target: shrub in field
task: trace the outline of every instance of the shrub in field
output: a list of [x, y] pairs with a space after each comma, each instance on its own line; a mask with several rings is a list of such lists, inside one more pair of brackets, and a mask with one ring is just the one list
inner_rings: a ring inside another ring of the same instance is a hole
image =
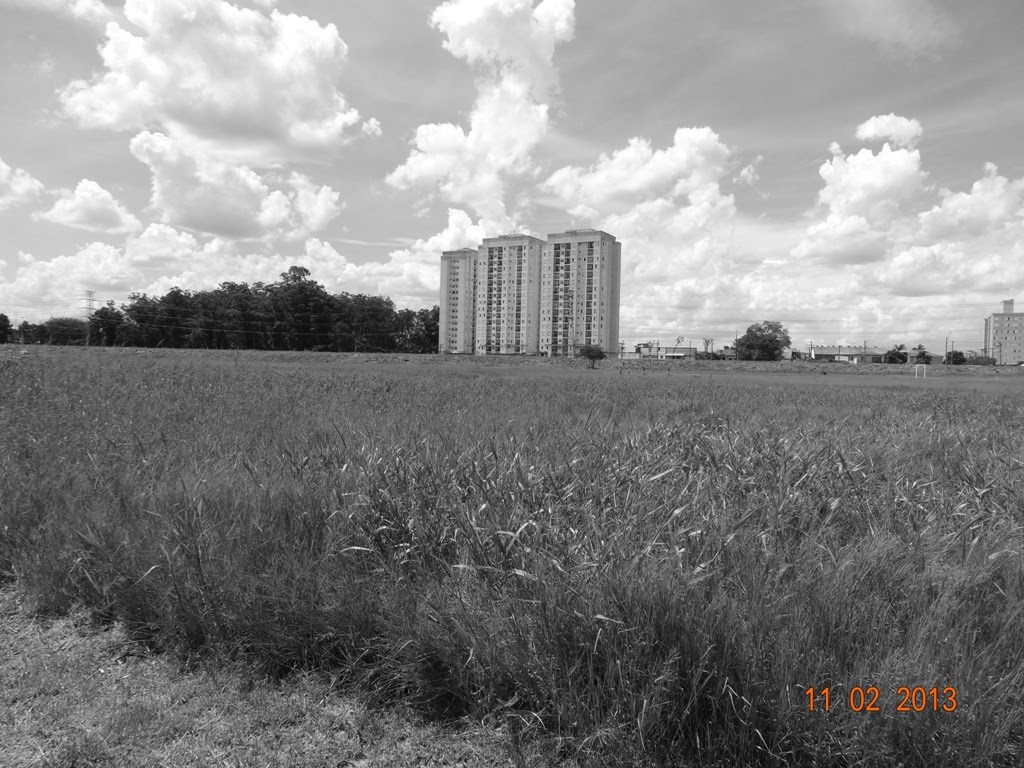
[[[1024, 498], [1016, 449], [1023, 422], [1018, 395], [998, 397], [949, 390], [762, 385], [740, 378], [555, 378], [473, 367], [335, 369], [303, 360], [121, 357], [116, 367], [85, 350], [41, 363], [4, 368], [0, 385], [28, 407], [0, 409], [0, 566], [53, 611], [84, 601], [103, 617], [122, 620], [150, 645], [190, 656], [211, 652], [248, 658], [274, 676], [296, 669], [321, 670], [386, 699], [412, 700], [438, 718], [468, 715], [505, 724], [517, 738], [549, 739], [553, 754], [594, 765], [1014, 765], [1022, 742], [1024, 654]], [[898, 712], [899, 689], [956, 687], [957, 711]], [[854, 712], [850, 695], [873, 687], [879, 690], [879, 712]], [[810, 711], [806, 689], [831, 690], [832, 707]]]
[[588, 361], [588, 368], [593, 369], [597, 362], [606, 358], [607, 356], [602, 348], [597, 345], [587, 344], [580, 347], [576, 354]]

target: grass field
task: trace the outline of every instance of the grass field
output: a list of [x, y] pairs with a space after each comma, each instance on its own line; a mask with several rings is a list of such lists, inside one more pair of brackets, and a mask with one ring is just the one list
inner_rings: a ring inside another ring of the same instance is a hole
[[[602, 367], [591, 372], [572, 361], [485, 361], [411, 357], [48, 349], [0, 359], [0, 570], [30, 595], [39, 611], [58, 615], [82, 604], [103, 620], [122, 622], [135, 640], [188, 661], [216, 657], [250, 664], [271, 679], [299, 670], [318, 672], [379, 702], [404, 701], [437, 719], [473, 718], [508, 730], [512, 753], [588, 765], [839, 765], [976, 766], [1021, 764], [1024, 738], [1024, 376], [935, 367], [925, 382], [897, 368], [783, 364]], [[809, 712], [808, 687], [820, 692]]]

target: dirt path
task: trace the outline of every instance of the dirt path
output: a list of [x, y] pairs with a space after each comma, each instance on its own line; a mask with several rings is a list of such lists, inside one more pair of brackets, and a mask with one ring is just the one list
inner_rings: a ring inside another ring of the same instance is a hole
[[57, 620], [32, 618], [14, 587], [0, 587], [0, 765], [13, 767], [90, 766], [323, 766], [359, 768], [374, 766], [513, 766], [501, 734], [480, 727], [452, 730], [419, 724], [403, 713], [370, 711], [353, 699], [340, 698], [326, 684], [307, 677], [278, 686], [254, 679], [240, 669], [215, 669], [185, 674], [172, 658], [142, 654], [127, 642], [119, 628], [97, 630], [82, 611]]

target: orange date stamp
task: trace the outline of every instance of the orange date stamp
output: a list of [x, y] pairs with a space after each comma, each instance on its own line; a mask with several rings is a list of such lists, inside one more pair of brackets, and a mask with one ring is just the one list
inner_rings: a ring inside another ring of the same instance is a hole
[[901, 686], [897, 688], [895, 697], [884, 701], [881, 690], [875, 686], [855, 686], [850, 687], [846, 696], [839, 695], [830, 687], [808, 687], [804, 691], [809, 712], [828, 712], [840, 705], [844, 705], [851, 711], [857, 713], [872, 713], [885, 711], [894, 711], [900, 713], [915, 713], [934, 712], [951, 713], [956, 712], [959, 705], [956, 686], [939, 687], [911, 686]]

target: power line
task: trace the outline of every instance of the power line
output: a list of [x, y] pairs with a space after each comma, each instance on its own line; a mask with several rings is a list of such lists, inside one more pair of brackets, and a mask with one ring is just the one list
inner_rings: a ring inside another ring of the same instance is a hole
[[972, 304], [938, 304], [916, 305], [873, 306], [819, 307], [778, 307], [726, 306], [688, 305], [655, 305], [647, 303], [637, 304], [630, 304], [620, 303], [620, 307], [628, 307], [652, 309], [672, 309], [682, 311], [727, 311], [750, 312], [863, 312], [932, 309], [949, 309], [983, 307], [989, 307], [994, 306], [991, 302]]

